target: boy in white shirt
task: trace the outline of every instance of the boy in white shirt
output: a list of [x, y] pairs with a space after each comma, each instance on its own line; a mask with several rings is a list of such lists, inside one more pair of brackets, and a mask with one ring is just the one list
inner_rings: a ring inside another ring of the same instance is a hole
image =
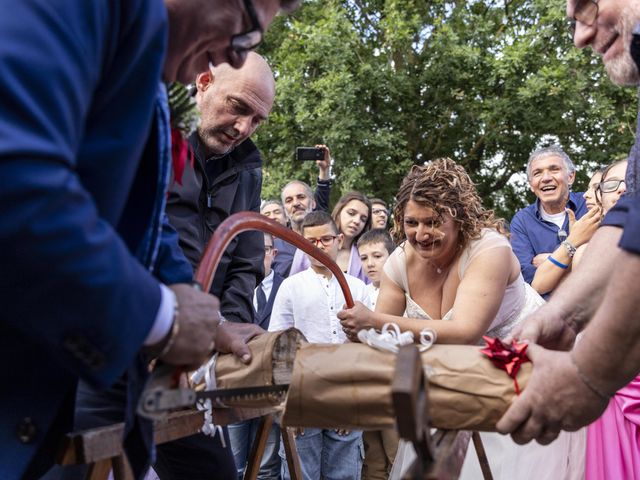
[[[393, 241], [389, 233], [383, 229], [374, 229], [363, 234], [357, 242], [357, 246], [362, 264], [362, 269], [372, 282], [367, 287], [372, 308], [375, 310], [384, 264], [395, 248]], [[367, 431], [363, 433], [363, 441], [365, 452], [362, 474], [364, 480], [385, 479], [389, 477], [398, 446], [399, 437], [395, 429], [387, 429], [378, 431]]]
[[[278, 290], [272, 311], [269, 327], [269, 331], [277, 331], [292, 327], [299, 328], [310, 343], [345, 343], [347, 338], [336, 315], [344, 307], [345, 299], [337, 280], [330, 270], [310, 256], [311, 266], [307, 269], [284, 280]], [[296, 436], [296, 443], [304, 479], [315, 480], [320, 478], [335, 479], [359, 479], [361, 474], [363, 452], [361, 432], [338, 430], [309, 429]], [[308, 213], [302, 224], [302, 235], [335, 261], [343, 239], [330, 215], [322, 210]], [[344, 274], [354, 301], [360, 301], [370, 306], [366, 285], [360, 280], [352, 276]], [[285, 459], [284, 449], [281, 444], [280, 453], [284, 480], [290, 478]]]

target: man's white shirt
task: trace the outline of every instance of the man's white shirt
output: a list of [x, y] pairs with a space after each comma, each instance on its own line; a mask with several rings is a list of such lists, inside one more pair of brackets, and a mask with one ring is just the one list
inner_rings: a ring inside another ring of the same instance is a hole
[[[298, 328], [311, 343], [345, 343], [347, 339], [336, 313], [344, 308], [345, 300], [338, 282], [334, 275], [329, 279], [322, 275], [316, 273], [311, 267], [286, 279], [282, 283], [274, 301], [269, 327], [269, 331], [277, 331], [293, 327]], [[353, 276], [345, 274], [346, 279], [354, 301], [359, 301], [370, 308], [370, 302], [367, 288], [364, 282]]]

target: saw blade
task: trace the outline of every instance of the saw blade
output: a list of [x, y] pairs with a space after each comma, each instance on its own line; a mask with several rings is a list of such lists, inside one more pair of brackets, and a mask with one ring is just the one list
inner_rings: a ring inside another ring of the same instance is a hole
[[268, 399], [272, 403], [283, 401], [290, 385], [278, 385], [224, 389], [213, 390], [196, 392], [197, 401], [211, 399], [213, 406], [228, 407], [227, 402], [231, 404], [236, 403], [252, 402], [264, 399]]
[[262, 399], [268, 399], [272, 404], [284, 400], [289, 385], [279, 385], [225, 389], [220, 389], [197, 392], [191, 389], [166, 389], [158, 388], [145, 391], [139, 403], [139, 414], [149, 418], [156, 418], [172, 410], [196, 405], [200, 401], [210, 399], [214, 407], [228, 407], [227, 403], [252, 402]]

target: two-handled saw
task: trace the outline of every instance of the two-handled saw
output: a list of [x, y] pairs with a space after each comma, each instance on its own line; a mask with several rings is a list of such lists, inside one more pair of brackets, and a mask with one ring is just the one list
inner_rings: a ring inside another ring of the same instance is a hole
[[[156, 417], [171, 410], [195, 405], [201, 400], [211, 399], [212, 405], [226, 406], [263, 399], [273, 401], [272, 405], [279, 399], [284, 399], [288, 388], [288, 384], [273, 385], [199, 391], [187, 388], [179, 388], [179, 378], [186, 371], [180, 367], [170, 366], [158, 362], [138, 404], [138, 413], [147, 417]], [[224, 251], [235, 236], [245, 231], [256, 230], [269, 233], [288, 242], [323, 263], [334, 274], [340, 285], [348, 308], [353, 307], [354, 302], [344, 275], [335, 262], [326, 254], [295, 232], [260, 214], [253, 212], [240, 212], [230, 216], [219, 225], [208, 244], [194, 277], [196, 285], [205, 293], [210, 290], [214, 275]]]

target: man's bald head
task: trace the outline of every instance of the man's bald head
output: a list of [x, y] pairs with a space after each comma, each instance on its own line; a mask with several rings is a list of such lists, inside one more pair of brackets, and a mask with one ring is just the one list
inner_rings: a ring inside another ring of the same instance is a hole
[[208, 156], [226, 154], [253, 134], [262, 121], [266, 119], [272, 107], [275, 95], [275, 83], [272, 71], [266, 61], [260, 55], [250, 51], [244, 64], [240, 69], [235, 69], [225, 63], [198, 75], [196, 83], [198, 92], [196, 98], [201, 111], [201, 123], [199, 127], [199, 135]]
[[248, 52], [244, 65], [238, 69], [233, 68], [227, 63], [223, 63], [213, 68], [212, 70], [216, 80], [217, 81], [234, 83], [240, 81], [251, 83], [257, 87], [265, 90], [266, 95], [271, 98], [271, 104], [275, 95], [275, 80], [271, 68], [262, 56], [254, 52]]

